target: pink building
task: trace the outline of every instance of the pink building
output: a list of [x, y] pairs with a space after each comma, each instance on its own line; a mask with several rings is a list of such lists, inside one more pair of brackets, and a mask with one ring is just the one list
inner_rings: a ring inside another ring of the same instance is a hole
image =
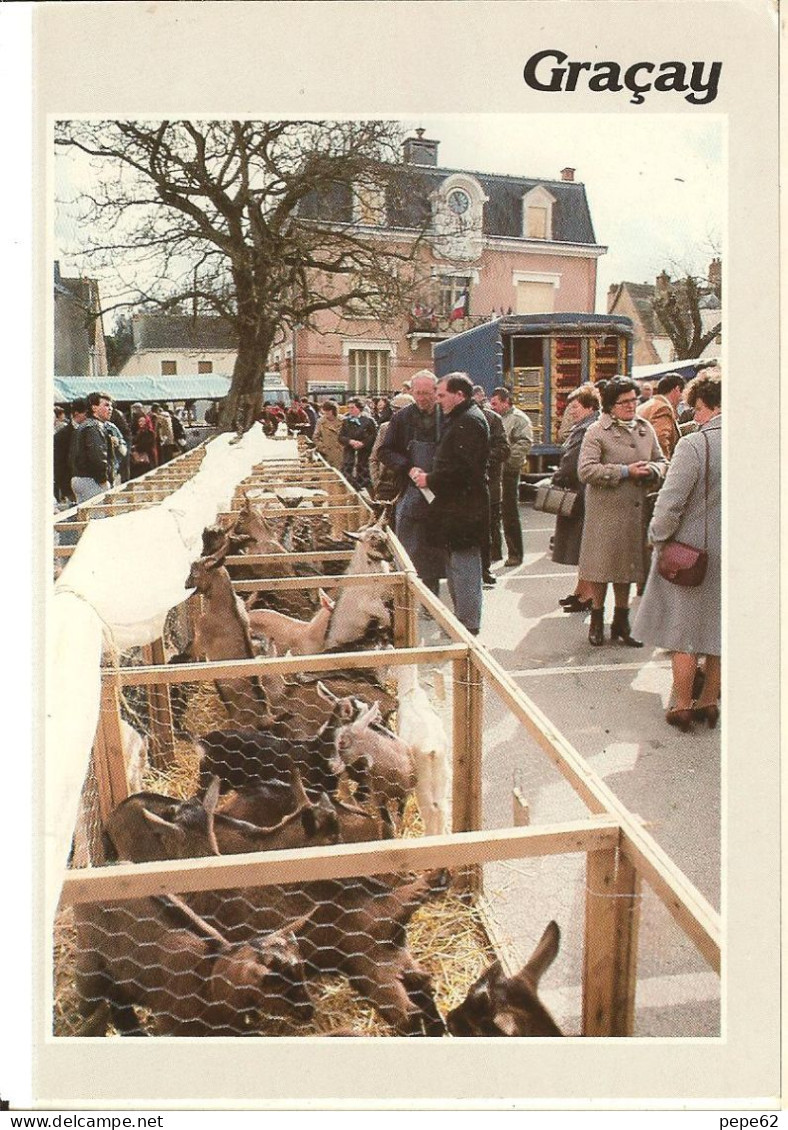
[[394, 322], [385, 325], [369, 317], [341, 317], [333, 313], [322, 314], [317, 330], [299, 329], [274, 347], [267, 368], [279, 371], [296, 394], [356, 392], [366, 394], [398, 390], [419, 369], [432, 367], [433, 346], [453, 334], [505, 313], [594, 312], [596, 296], [597, 259], [608, 250], [596, 242], [584, 186], [574, 179], [574, 168], [563, 168], [557, 181], [440, 168], [437, 161], [439, 143], [418, 133], [404, 143], [403, 164], [418, 175], [418, 192], [394, 215], [387, 207], [365, 208], [348, 196], [343, 222], [369, 229], [370, 235], [398, 245], [417, 240], [419, 216], [428, 216], [428, 236], [419, 252], [422, 281], [414, 290], [410, 309]]

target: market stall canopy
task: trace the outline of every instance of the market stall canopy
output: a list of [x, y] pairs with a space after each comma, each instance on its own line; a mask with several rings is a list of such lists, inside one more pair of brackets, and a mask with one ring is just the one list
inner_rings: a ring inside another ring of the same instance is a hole
[[54, 403], [66, 403], [95, 391], [107, 392], [115, 401], [132, 403], [138, 401], [143, 404], [202, 399], [220, 399], [229, 393], [231, 380], [229, 376], [218, 374], [198, 374], [179, 377], [145, 376], [126, 377], [120, 376], [54, 376]]
[[676, 372], [687, 380], [693, 378], [700, 369], [717, 363], [717, 358], [709, 357], [669, 362], [650, 365], [634, 366], [632, 370], [632, 378], [637, 381], [646, 380], [656, 381], [666, 374]]

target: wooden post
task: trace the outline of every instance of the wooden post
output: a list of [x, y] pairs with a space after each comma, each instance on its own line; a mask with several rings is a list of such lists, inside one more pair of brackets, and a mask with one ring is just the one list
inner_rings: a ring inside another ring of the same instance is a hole
[[[452, 787], [452, 827], [454, 832], [475, 831], [481, 827], [482, 683], [468, 656], [453, 662], [453, 764]], [[481, 884], [481, 871], [477, 864], [455, 873], [456, 888], [477, 892]]]
[[401, 583], [394, 588], [394, 641], [395, 647], [417, 647], [417, 618], [414, 597], [406, 575], [403, 575]]
[[99, 813], [103, 823], [117, 805], [129, 795], [124, 761], [119, 692], [116, 685], [108, 681], [102, 684], [100, 716], [93, 747], [93, 765], [97, 784]]
[[[171, 759], [174, 752], [173, 721], [168, 683], [158, 683], [148, 686], [148, 700], [150, 715], [150, 762], [156, 768], [163, 768]], [[159, 639], [143, 649], [146, 663], [152, 665], [160, 665], [166, 662], [163, 640]]]
[[629, 1036], [633, 1033], [637, 962], [637, 942], [640, 906], [640, 882], [638, 874], [618, 849], [602, 849], [587, 853], [587, 878], [583, 986], [583, 1036]]

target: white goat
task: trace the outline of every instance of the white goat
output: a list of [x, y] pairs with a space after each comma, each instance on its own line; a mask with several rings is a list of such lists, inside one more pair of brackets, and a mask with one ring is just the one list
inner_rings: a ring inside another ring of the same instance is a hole
[[442, 720], [432, 705], [426, 692], [419, 683], [415, 664], [396, 668], [398, 704], [397, 713], [397, 728], [400, 738], [410, 746], [416, 766], [416, 798], [427, 835], [439, 835], [449, 831], [449, 818], [451, 767], [448, 742]]
[[249, 606], [258, 594], [252, 594], [247, 603], [247, 613], [252, 636], [262, 636], [274, 643], [278, 653], [283, 654], [289, 651], [295, 655], [312, 655], [322, 652], [331, 615], [336, 603], [321, 589], [319, 589], [320, 607], [311, 620], [306, 621], [269, 609], [253, 609]]

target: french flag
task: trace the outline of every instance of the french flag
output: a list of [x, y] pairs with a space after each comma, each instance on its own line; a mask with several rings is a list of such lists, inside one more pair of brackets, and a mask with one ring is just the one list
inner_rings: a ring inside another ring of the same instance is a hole
[[464, 318], [468, 314], [469, 295], [467, 289], [462, 292], [455, 302], [450, 314], [450, 321], [460, 318]]

